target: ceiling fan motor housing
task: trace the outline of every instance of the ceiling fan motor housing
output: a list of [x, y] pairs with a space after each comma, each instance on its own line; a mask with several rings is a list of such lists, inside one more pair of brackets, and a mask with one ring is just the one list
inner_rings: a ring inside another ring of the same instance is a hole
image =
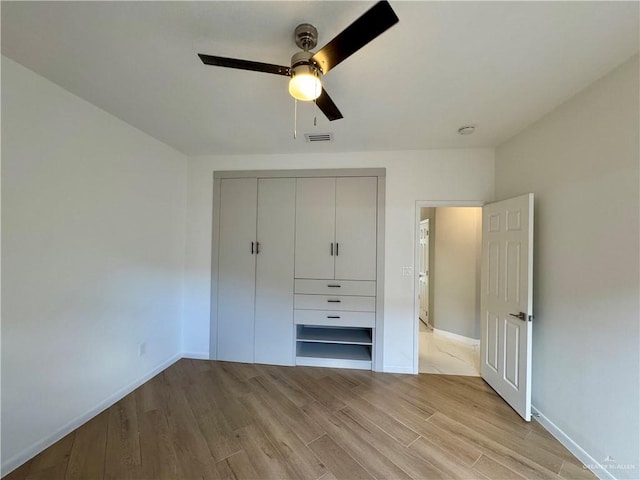
[[321, 80], [323, 73], [321, 67], [311, 60], [313, 54], [308, 51], [301, 51], [294, 54], [291, 59], [291, 76], [302, 75], [312, 75]]
[[307, 65], [311, 67], [310, 71], [314, 69], [318, 71], [317, 73], [321, 73], [320, 68], [314, 63], [316, 62], [311, 61], [312, 53], [308, 51], [301, 51], [294, 54], [291, 59], [291, 67], [292, 71], [297, 67], [303, 65]]

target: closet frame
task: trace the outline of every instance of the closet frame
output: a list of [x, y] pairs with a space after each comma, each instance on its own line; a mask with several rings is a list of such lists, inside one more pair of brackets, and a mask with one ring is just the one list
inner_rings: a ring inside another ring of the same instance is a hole
[[385, 200], [386, 168], [347, 168], [345, 169], [312, 169], [270, 170], [245, 170], [213, 171], [212, 219], [211, 281], [210, 296], [210, 329], [209, 344], [210, 360], [217, 360], [218, 294], [218, 270], [220, 239], [220, 227], [221, 180], [232, 178], [293, 178], [326, 177], [377, 177], [377, 234], [376, 263], [376, 309], [375, 330], [376, 328], [374, 355], [372, 359], [372, 371], [383, 371], [384, 339], [384, 298]]

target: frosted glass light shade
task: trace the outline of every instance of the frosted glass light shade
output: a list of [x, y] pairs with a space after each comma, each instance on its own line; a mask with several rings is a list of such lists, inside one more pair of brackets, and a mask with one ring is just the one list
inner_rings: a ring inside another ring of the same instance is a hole
[[322, 85], [318, 76], [310, 72], [303, 72], [299, 73], [294, 73], [289, 83], [289, 93], [295, 98], [302, 101], [310, 101], [314, 100], [320, 96], [322, 89]]

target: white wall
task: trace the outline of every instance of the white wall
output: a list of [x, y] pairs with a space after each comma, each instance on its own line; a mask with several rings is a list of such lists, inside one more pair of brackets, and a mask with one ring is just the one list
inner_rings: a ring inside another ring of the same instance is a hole
[[435, 215], [437, 227], [431, 238], [435, 245], [432, 270], [434, 274], [432, 279], [433, 287], [433, 315], [431, 319], [435, 328], [478, 340], [480, 336], [479, 326], [480, 278], [479, 264], [481, 245], [481, 231], [482, 211], [481, 207], [440, 207], [435, 209]]
[[[2, 384], [2, 474], [12, 469], [136, 385], [139, 380], [179, 357], [184, 248], [186, 157], [8, 59], [2, 57]], [[138, 344], [146, 341], [146, 354], [138, 358]]]
[[639, 369], [639, 184], [640, 142], [638, 57], [636, 56], [498, 148], [496, 160], [496, 198], [501, 199], [529, 192], [535, 193], [533, 368], [533, 405], [598, 462], [609, 465], [605, 458], [610, 455], [619, 466], [631, 465], [634, 469], [610, 468], [610, 473], [619, 478], [640, 478]]
[[[328, 154], [288, 155], [220, 156], [195, 157], [189, 160], [187, 213], [187, 245], [183, 350], [194, 357], [207, 357], [209, 352], [209, 341], [213, 170], [340, 168], [386, 168], [385, 282], [384, 315], [384, 369], [388, 371], [413, 372], [414, 320], [414, 276], [402, 276], [402, 267], [413, 267], [416, 209], [416, 200], [489, 200], [493, 198], [494, 154], [492, 149], [450, 150]], [[322, 146], [310, 145], [310, 149]]]

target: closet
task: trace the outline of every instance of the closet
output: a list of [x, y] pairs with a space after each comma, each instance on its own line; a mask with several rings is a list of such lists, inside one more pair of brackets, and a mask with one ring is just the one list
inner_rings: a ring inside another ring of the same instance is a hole
[[295, 178], [231, 178], [220, 180], [220, 209], [219, 228], [217, 326], [217, 359], [226, 361], [288, 365], [293, 364], [293, 280], [295, 201]]
[[212, 254], [212, 346], [217, 360], [287, 365], [305, 365], [373, 369], [377, 344], [376, 331], [381, 328], [382, 312], [379, 302], [382, 290], [378, 280], [381, 271], [380, 224], [379, 186], [385, 170], [361, 169], [357, 170], [306, 171], [216, 172], [214, 184], [214, 242]]
[[345, 177], [343, 178], [301, 178], [297, 180], [296, 193], [296, 237], [295, 278], [302, 278], [372, 280], [376, 279], [376, 219], [377, 177]]
[[299, 178], [296, 187], [296, 230], [294, 319], [296, 326], [296, 364], [316, 366], [341, 366], [353, 368], [371, 369], [376, 307], [376, 284], [377, 177], [337, 177], [333, 178]]

